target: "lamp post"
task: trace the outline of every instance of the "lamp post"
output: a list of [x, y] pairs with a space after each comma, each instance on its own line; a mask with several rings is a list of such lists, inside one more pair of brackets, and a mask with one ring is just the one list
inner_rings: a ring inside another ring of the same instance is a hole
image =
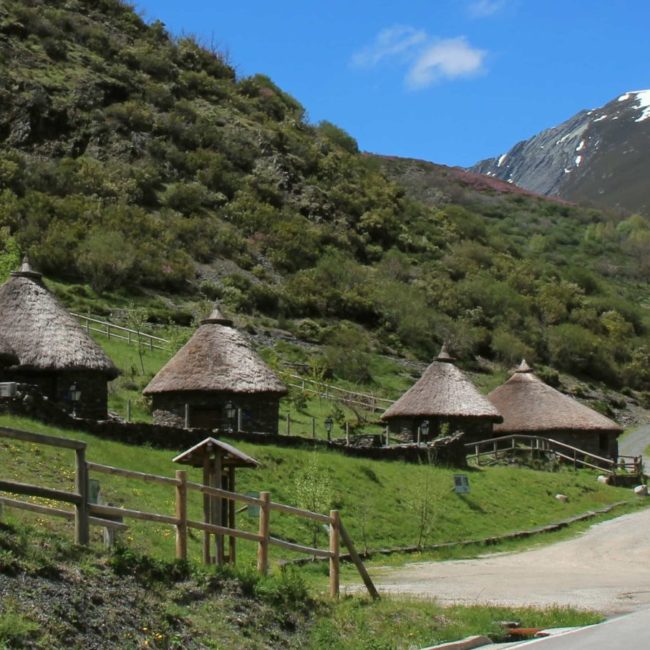
[[331, 434], [333, 426], [333, 420], [331, 416], [328, 416], [325, 420], [324, 422], [327, 434], [327, 440], [330, 441], [331, 439]]
[[237, 410], [234, 406], [231, 400], [228, 400], [225, 405], [224, 409], [228, 425], [228, 431], [231, 432], [233, 431], [233, 422], [237, 414]]
[[70, 386], [68, 391], [68, 395], [70, 400], [72, 404], [72, 417], [75, 418], [77, 417], [76, 410], [77, 405], [79, 402], [81, 397], [81, 393], [75, 381]]
[[417, 444], [420, 445], [421, 441], [421, 437], [427, 438], [429, 431], [430, 424], [428, 420], [423, 420], [420, 424], [418, 431], [418, 437]]

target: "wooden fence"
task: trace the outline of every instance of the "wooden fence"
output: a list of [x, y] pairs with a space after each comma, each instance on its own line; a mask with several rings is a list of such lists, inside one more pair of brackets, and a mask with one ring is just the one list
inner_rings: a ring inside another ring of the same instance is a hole
[[127, 342], [129, 344], [139, 344], [151, 350], [155, 349], [166, 351], [171, 351], [171, 345], [169, 340], [136, 330], [121, 326], [99, 319], [86, 315], [71, 312], [71, 315], [80, 320], [82, 325], [88, 333], [93, 332], [101, 334], [105, 336], [109, 339], [114, 339]]
[[306, 393], [314, 395], [329, 400], [336, 400], [345, 404], [360, 406], [373, 412], [378, 412], [382, 413], [395, 402], [387, 398], [378, 397], [371, 394], [350, 391], [322, 382], [306, 378], [293, 373], [284, 373], [287, 385], [301, 390]]
[[642, 456], [618, 456], [617, 460], [606, 458], [553, 439], [544, 437], [527, 435], [513, 434], [466, 444], [465, 447], [476, 461], [477, 465], [481, 465], [481, 459], [488, 457], [494, 461], [523, 452], [533, 456], [552, 455], [559, 460], [573, 464], [576, 469], [578, 466], [601, 470], [613, 475], [619, 472], [642, 476], [643, 472]]
[[[262, 492], [256, 497], [188, 481], [186, 470], [177, 470], [174, 478], [150, 474], [85, 461], [86, 442], [9, 429], [0, 428], [0, 436], [29, 442], [74, 450], [76, 455], [75, 476], [75, 493], [0, 479], [0, 492], [39, 497], [72, 504], [76, 507], [74, 512], [0, 496], [0, 504], [49, 516], [75, 520], [75, 542], [84, 545], [90, 543], [89, 526], [94, 525], [115, 530], [126, 530], [123, 520], [129, 518], [174, 526], [176, 533], [175, 555], [177, 559], [187, 560], [189, 528], [204, 532], [204, 561], [210, 561], [209, 546], [209, 535], [230, 537], [230, 561], [234, 563], [234, 539], [243, 539], [257, 543], [257, 570], [262, 574], [269, 572], [269, 547], [274, 546], [316, 557], [329, 559], [329, 592], [332, 597], [338, 597], [340, 585], [340, 540], [342, 539], [372, 598], [379, 596], [336, 510], [332, 510], [326, 515], [271, 501], [270, 492]], [[94, 503], [89, 500], [89, 472], [114, 475], [173, 487], [175, 492], [175, 514], [170, 515]], [[209, 504], [204, 503], [204, 522], [188, 518], [187, 500], [189, 491], [197, 491], [209, 498], [226, 499], [259, 507], [258, 533], [235, 528], [233, 520], [226, 526], [208, 523]], [[329, 549], [321, 549], [291, 542], [270, 535], [271, 511], [281, 512], [327, 525], [329, 530]]]

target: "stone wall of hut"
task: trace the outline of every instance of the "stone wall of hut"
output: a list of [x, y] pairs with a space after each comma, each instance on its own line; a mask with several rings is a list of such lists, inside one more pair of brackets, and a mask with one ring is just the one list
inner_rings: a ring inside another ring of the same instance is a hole
[[463, 440], [465, 444], [493, 437], [493, 426], [492, 421], [486, 418], [459, 417], [455, 418], [430, 417], [426, 418], [394, 417], [387, 422], [390, 434], [401, 435], [406, 439], [417, 440], [418, 429], [423, 420], [429, 420], [429, 433], [427, 437], [421, 436], [421, 441], [425, 442], [433, 439], [442, 434], [451, 434], [461, 431], [464, 435]]
[[[0, 373], [0, 380], [25, 384], [33, 386], [45, 397], [60, 408], [69, 413], [73, 412], [73, 405], [77, 417], [100, 420], [107, 418], [107, 387], [108, 379], [104, 373], [89, 371], [43, 371], [23, 369], [7, 369]], [[70, 398], [70, 386], [76, 382], [80, 395], [80, 401], [74, 406]]]
[[[159, 393], [152, 395], [153, 420], [155, 424], [177, 427], [185, 427], [186, 403], [188, 407], [189, 423], [190, 428], [230, 430], [240, 430], [246, 432], [258, 432], [272, 434], [278, 434], [279, 403], [280, 396], [270, 393], [254, 394], [215, 392], [180, 392], [176, 393]], [[240, 412], [239, 423], [235, 417], [230, 422], [226, 416], [226, 405], [229, 401]]]

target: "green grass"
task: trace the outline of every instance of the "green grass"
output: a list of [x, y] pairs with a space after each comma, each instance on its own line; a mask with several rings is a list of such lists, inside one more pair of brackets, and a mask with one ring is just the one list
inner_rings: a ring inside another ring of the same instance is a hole
[[[274, 501], [298, 505], [311, 495], [305, 493], [304, 484], [325, 486], [316, 509], [337, 508], [359, 550], [412, 545], [420, 541], [423, 545], [480, 538], [539, 526], [618, 501], [635, 499], [629, 490], [598, 484], [594, 473], [583, 471], [563, 471], [551, 473], [514, 468], [492, 468], [468, 471], [471, 494], [460, 496], [453, 493], [453, 475], [457, 470], [401, 463], [355, 459], [331, 452], [236, 443], [242, 450], [258, 459], [263, 465], [257, 470], [239, 470], [236, 489], [242, 492], [269, 490]], [[21, 418], [0, 415], [0, 425], [85, 440], [89, 445], [87, 454], [90, 461], [171, 477], [178, 466], [171, 462], [175, 452], [126, 445], [79, 432], [69, 432]], [[74, 460], [72, 452], [0, 438], [0, 462], [6, 478], [64, 489], [73, 488]], [[100, 480], [104, 499], [118, 505], [140, 510], [170, 514], [174, 513], [174, 494], [171, 488], [105, 475], [93, 475]], [[173, 558], [174, 533], [171, 527], [130, 520], [126, 540], [133, 549], [161, 558]], [[271, 523], [272, 535], [310, 545], [314, 531], [307, 523], [284, 514], [274, 512]], [[16, 513], [11, 516], [33, 520], [53, 530], [72, 530], [68, 524], [40, 516]], [[254, 564], [255, 544], [241, 541], [238, 548], [239, 560], [244, 567]], [[238, 516], [238, 524], [244, 529], [257, 530], [257, 519], [244, 513]], [[190, 557], [200, 559], [201, 537], [197, 532], [190, 540]], [[190, 501], [190, 517], [201, 519], [201, 505], [196, 493]], [[294, 558], [296, 554], [273, 547], [271, 561]], [[326, 532], [318, 530], [317, 541], [322, 548], [327, 544]], [[569, 503], [560, 503], [554, 497], [559, 491], [569, 496]], [[200, 481], [198, 470], [190, 469], [190, 480]], [[93, 540], [98, 543], [99, 531], [93, 530]]]
[[[504, 638], [503, 620], [518, 621], [522, 627], [555, 627], [594, 624], [603, 618], [596, 613], [556, 607], [542, 609], [483, 606], [440, 606], [436, 601], [387, 596], [377, 603], [361, 597], [344, 597], [337, 602], [310, 595], [299, 573], [292, 569], [268, 578], [246, 571], [161, 561], [120, 548], [110, 556], [101, 551], [83, 551], [62, 537], [22, 524], [0, 527], [0, 573], [14, 596], [0, 601], [0, 646], [9, 648], [30, 647], [64, 648], [85, 646], [86, 634], [94, 635], [92, 615], [78, 606], [92, 595], [93, 605], [101, 604], [102, 628], [109, 647], [256, 649], [260, 647], [310, 650], [349, 649], [368, 650], [414, 648], [482, 633], [496, 640]], [[59, 584], [56, 610], [46, 606], [38, 585], [49, 588], [68, 575], [74, 575], [76, 585]], [[142, 599], [135, 616], [123, 610], [133, 598]], [[71, 621], [59, 619], [61, 611], [74, 617], [74, 633], [70, 628]], [[120, 613], [130, 616], [126, 626]], [[37, 624], [34, 613], [40, 610]]]
[[384, 650], [419, 648], [479, 634], [498, 640], [505, 638], [505, 633], [498, 621], [519, 621], [522, 627], [564, 627], [594, 624], [603, 619], [598, 614], [565, 608], [534, 609], [530, 608], [512, 608], [481, 606], [458, 606], [442, 607], [434, 602], [399, 598], [385, 598], [375, 604], [356, 598], [345, 598], [331, 610], [330, 615], [319, 619], [312, 630], [309, 647], [315, 650]]

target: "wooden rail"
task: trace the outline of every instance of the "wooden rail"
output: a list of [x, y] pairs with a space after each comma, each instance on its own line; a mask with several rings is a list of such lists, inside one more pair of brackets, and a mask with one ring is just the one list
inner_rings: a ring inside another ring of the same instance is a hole
[[[270, 492], [262, 492], [256, 497], [188, 481], [186, 471], [178, 470], [173, 478], [85, 461], [86, 444], [80, 441], [9, 429], [0, 428], [0, 436], [38, 444], [42, 444], [74, 450], [76, 455], [75, 492], [69, 492], [0, 478], [0, 491], [54, 500], [75, 505], [74, 511], [21, 501], [0, 496], [0, 504], [74, 521], [76, 543], [89, 544], [89, 525], [95, 525], [114, 530], [123, 530], [128, 527], [122, 521], [128, 518], [173, 526], [176, 531], [176, 558], [186, 560], [188, 553], [188, 531], [193, 528], [215, 535], [247, 540], [258, 543], [257, 566], [260, 573], [267, 574], [269, 565], [269, 547], [275, 546], [296, 552], [328, 559], [330, 564], [330, 581], [329, 590], [332, 597], [338, 597], [340, 581], [340, 539], [350, 549], [350, 554], [373, 598], [379, 597], [349, 537], [343, 527], [337, 510], [333, 510], [327, 515], [271, 501]], [[91, 503], [89, 499], [89, 476], [90, 471], [173, 487], [176, 495], [174, 515], [164, 514], [104, 504]], [[211, 498], [232, 500], [259, 507], [258, 533], [237, 529], [232, 519], [228, 526], [193, 520], [188, 518], [187, 497], [190, 490], [199, 492]], [[327, 525], [329, 529], [329, 549], [321, 549], [281, 539], [270, 534], [270, 521], [272, 510]]]
[[306, 378], [294, 373], [285, 372], [284, 375], [287, 379], [287, 385], [326, 399], [334, 399], [342, 402], [346, 404], [352, 404], [363, 407], [373, 412], [383, 412], [393, 404], [395, 400], [374, 396], [375, 395], [346, 390], [326, 383]]
[[11, 507], [36, 512], [41, 514], [75, 520], [75, 543], [87, 546], [89, 542], [89, 531], [90, 525], [96, 525], [115, 528], [114, 522], [107, 521], [90, 516], [89, 509], [88, 471], [85, 458], [86, 444], [82, 441], [11, 429], [2, 427], [0, 431], [0, 437], [72, 450], [75, 452], [75, 492], [70, 492], [7, 480], [0, 480], [0, 491], [69, 503], [75, 506], [74, 512], [48, 506], [1, 497], [2, 504]]
[[480, 465], [482, 457], [489, 456], [494, 457], [496, 461], [499, 455], [504, 456], [511, 455], [521, 451], [533, 453], [551, 453], [558, 458], [578, 466], [605, 471], [611, 474], [622, 471], [640, 475], [643, 471], [642, 456], [620, 456], [615, 460], [597, 455], [551, 438], [520, 434], [513, 434], [465, 444], [466, 449], [473, 452], [472, 456], [476, 459], [477, 464]]
[[136, 344], [140, 343], [151, 350], [156, 349], [165, 351], [169, 351], [171, 347], [169, 340], [139, 331], [86, 315], [70, 312], [70, 314], [80, 320], [87, 332], [93, 332], [101, 334], [105, 336], [109, 339], [114, 339], [125, 341], [129, 344]]

